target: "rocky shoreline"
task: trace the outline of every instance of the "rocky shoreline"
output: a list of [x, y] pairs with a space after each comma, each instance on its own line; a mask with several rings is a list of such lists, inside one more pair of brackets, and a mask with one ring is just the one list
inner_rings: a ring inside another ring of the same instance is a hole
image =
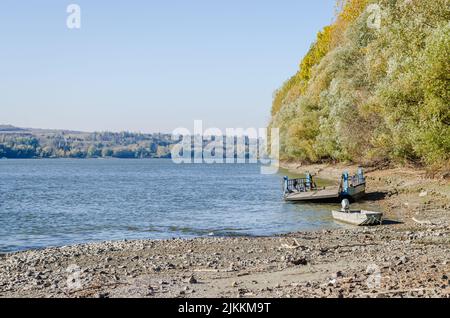
[[[450, 297], [450, 185], [447, 179], [427, 179], [423, 172], [391, 169], [382, 171], [376, 170], [368, 173], [368, 200], [376, 200], [385, 211], [388, 220], [384, 226], [365, 228], [343, 228], [313, 232], [294, 233], [276, 237], [202, 238], [187, 240], [176, 239], [161, 241], [126, 241], [97, 243], [14, 253], [0, 255], [0, 297], [145, 297], [156, 298], [179, 297], [183, 298], [222, 297], [283, 297]], [[329, 175], [333, 173], [330, 169], [336, 169], [336, 173], [345, 167], [308, 166], [287, 168], [302, 170], [306, 168], [318, 175]]]

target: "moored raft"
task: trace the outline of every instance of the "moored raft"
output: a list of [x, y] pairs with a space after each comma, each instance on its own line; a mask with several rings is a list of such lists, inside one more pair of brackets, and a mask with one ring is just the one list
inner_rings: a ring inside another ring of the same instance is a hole
[[287, 201], [339, 201], [346, 198], [352, 200], [356, 200], [360, 198], [365, 194], [366, 182], [363, 171], [360, 167], [357, 174], [350, 177], [348, 172], [343, 173], [338, 186], [330, 187], [325, 187], [319, 188], [313, 180], [311, 174], [307, 173], [305, 178], [295, 179], [284, 178], [284, 199]]

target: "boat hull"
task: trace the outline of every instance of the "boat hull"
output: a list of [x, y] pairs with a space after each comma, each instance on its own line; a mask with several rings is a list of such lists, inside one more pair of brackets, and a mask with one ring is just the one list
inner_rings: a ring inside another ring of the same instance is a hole
[[327, 188], [329, 189], [315, 190], [304, 192], [296, 192], [285, 195], [284, 200], [294, 202], [305, 201], [339, 201], [339, 195], [338, 188]]
[[363, 211], [365, 210], [359, 211], [351, 211], [347, 212], [337, 211], [332, 211], [333, 218], [339, 221], [350, 224], [359, 226], [363, 226], [378, 225], [382, 224], [382, 218], [383, 214], [381, 212]]

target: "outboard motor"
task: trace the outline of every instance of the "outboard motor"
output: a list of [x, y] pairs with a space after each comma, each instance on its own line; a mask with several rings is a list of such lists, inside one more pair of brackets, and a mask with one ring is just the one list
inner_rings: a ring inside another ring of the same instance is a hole
[[342, 207], [341, 211], [346, 212], [348, 212], [350, 208], [350, 203], [348, 199], [343, 199], [341, 203]]

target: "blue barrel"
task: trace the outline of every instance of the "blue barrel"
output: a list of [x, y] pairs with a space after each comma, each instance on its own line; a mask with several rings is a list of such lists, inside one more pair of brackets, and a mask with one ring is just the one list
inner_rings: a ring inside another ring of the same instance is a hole
[[359, 183], [361, 183], [365, 182], [365, 178], [364, 173], [362, 168], [358, 168], [358, 175]]
[[342, 189], [342, 193], [347, 194], [348, 194], [349, 184], [349, 176], [348, 172], [345, 172], [342, 177], [343, 183]]
[[306, 173], [306, 187], [307, 189], [311, 189], [312, 177], [310, 173]]
[[288, 181], [289, 179], [286, 175], [284, 178], [284, 193], [287, 193], [288, 191]]

